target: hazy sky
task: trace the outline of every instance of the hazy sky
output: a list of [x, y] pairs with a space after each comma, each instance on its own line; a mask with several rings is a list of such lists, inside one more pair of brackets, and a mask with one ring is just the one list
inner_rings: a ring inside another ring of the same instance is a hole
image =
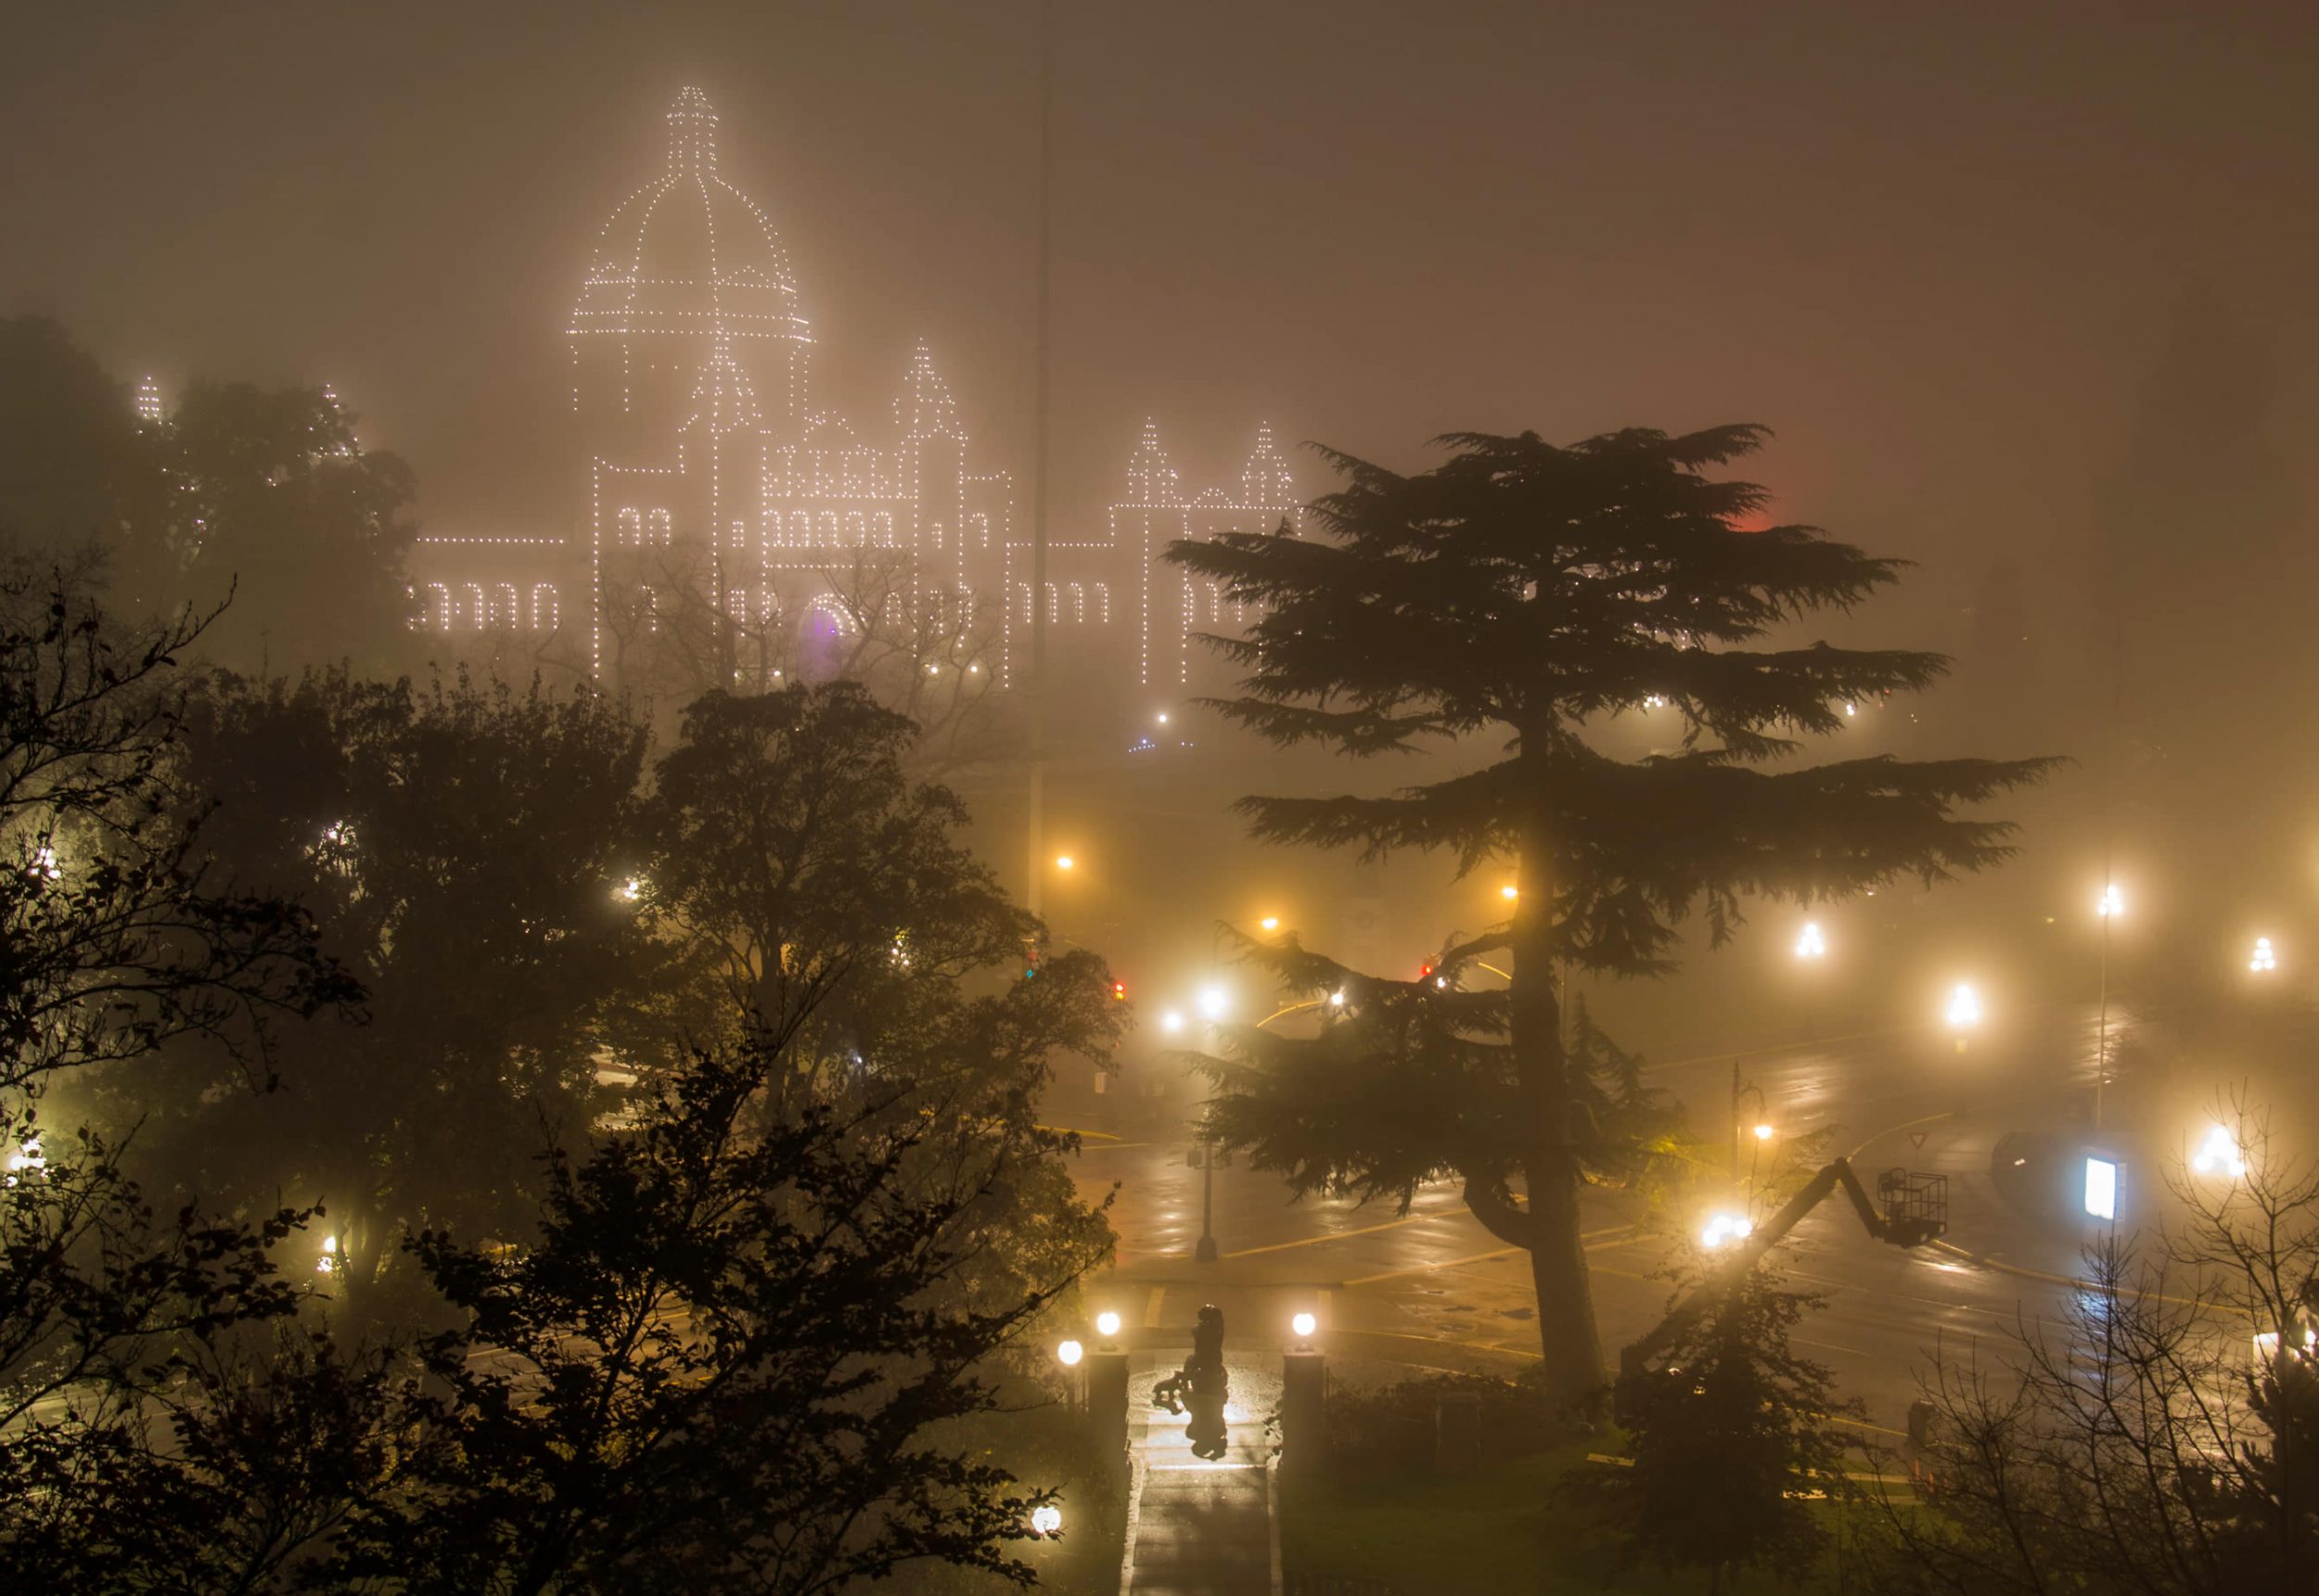
[[[1108, 503], [1143, 416], [1157, 415], [1190, 489], [1233, 478], [1254, 422], [1409, 465], [1440, 430], [1534, 428], [1559, 439], [1624, 424], [1772, 423], [1781, 440], [1761, 469], [1793, 515], [1928, 563], [1923, 599], [1960, 594], [1984, 555], [2090, 517], [2097, 480], [2120, 467], [2184, 286], [2199, 281], [2276, 364], [2275, 432], [2306, 494], [2319, 255], [2319, 25], [2311, 7], [1836, 5], [1057, 5], [1056, 485], [1065, 518]], [[408, 455], [437, 530], [566, 524], [578, 496], [558, 450], [564, 324], [596, 227], [661, 163], [661, 114], [682, 83], [702, 84], [720, 109], [723, 172], [774, 215], [797, 268], [825, 402], [878, 422], [913, 338], [931, 340], [974, 430], [1003, 465], [1028, 466], [1031, 384], [1036, 9], [1031, 5], [592, 6], [18, 4], [0, 51], [0, 148], [7, 151], [0, 308], [57, 314], [119, 373], [330, 379], [363, 417], [365, 440]]]

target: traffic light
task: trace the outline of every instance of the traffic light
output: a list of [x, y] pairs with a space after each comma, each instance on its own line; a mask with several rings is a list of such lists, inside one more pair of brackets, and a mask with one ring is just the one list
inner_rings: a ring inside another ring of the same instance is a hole
[[1127, 994], [1126, 983], [1121, 980], [1115, 980], [1112, 984], [1111, 992], [1114, 999], [1118, 1001], [1125, 1001]]
[[1435, 967], [1430, 962], [1420, 964], [1419, 978], [1422, 980], [1429, 978], [1433, 976]]

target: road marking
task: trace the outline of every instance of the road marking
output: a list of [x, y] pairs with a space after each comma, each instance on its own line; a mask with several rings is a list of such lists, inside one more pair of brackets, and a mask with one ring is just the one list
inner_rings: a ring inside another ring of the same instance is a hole
[[2042, 1271], [1970, 1252], [1944, 1240], [1937, 1239], [1930, 1245], [1976, 1265], [2010, 1274], [2107, 1296], [2123, 1295], [2210, 1311], [2219, 1310], [2251, 1318], [2249, 1311], [2230, 1303], [2199, 1301], [2160, 1293], [2141, 1291], [2130, 1285], [2107, 1286], [2098, 1282]]
[[[1454, 1216], [1458, 1210], [1452, 1207], [1429, 1213], [1416, 1214], [1370, 1226], [1325, 1233], [1224, 1253], [1222, 1258], [1234, 1258], [1270, 1253], [1378, 1232], [1431, 1219]], [[1582, 1233], [1582, 1237], [1612, 1233], [1632, 1228], [1621, 1224]]]
[[1455, 1347], [1525, 1358], [1543, 1362], [1544, 1353], [1494, 1344], [1458, 1340], [1441, 1336], [1429, 1336], [1377, 1330], [1352, 1330], [1336, 1332], [1338, 1339], [1349, 1335], [1405, 1340], [1437, 1347]]
[[1284, 1242], [1223, 1253], [1224, 1258], [1236, 1258], [1305, 1246], [1395, 1229], [1441, 1217], [1436, 1213], [1425, 1213], [1352, 1230], [1327, 1232]]
[[1044, 1125], [1035, 1125], [1034, 1129], [1050, 1133], [1077, 1135], [1083, 1139], [1090, 1138], [1107, 1143], [1124, 1144], [1117, 1134], [1097, 1130], [1069, 1127]]
[[[1508, 1257], [1525, 1249], [1515, 1246], [1507, 1246], [1460, 1258], [1432, 1261], [1404, 1269], [1350, 1279], [1341, 1283], [1348, 1288]], [[1619, 1240], [1598, 1243], [1583, 1249], [1589, 1253], [1630, 1245], [1642, 1238], [1627, 1235]], [[1582, 1232], [1582, 1236], [1612, 1234], [1631, 1230], [1631, 1226], [1619, 1226], [1589, 1232]]]
[[1923, 1125], [1952, 1117], [1958, 1111], [1951, 1110], [1925, 1116], [1876, 1132], [1864, 1140], [1847, 1156], [1848, 1161], [1858, 1158], [1867, 1147], [1887, 1137]]
[[1159, 1327], [1167, 1287], [1163, 1284], [1153, 1286], [1149, 1292], [1144, 1321], [1144, 1327], [1149, 1329]]
[[1641, 1072], [1645, 1074], [1759, 1056], [1765, 1054], [1823, 1047], [1907, 1031], [1914, 1028], [1906, 1022], [1825, 1038], [1767, 1045], [1735, 1052], [1722, 1051], [1681, 1059], [1645, 1064]]

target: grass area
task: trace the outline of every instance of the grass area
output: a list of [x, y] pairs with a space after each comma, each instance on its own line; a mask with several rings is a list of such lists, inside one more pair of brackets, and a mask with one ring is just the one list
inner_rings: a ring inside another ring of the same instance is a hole
[[[1649, 1566], [1621, 1571], [1616, 1553], [1576, 1504], [1554, 1500], [1556, 1482], [1607, 1443], [1600, 1438], [1572, 1442], [1454, 1480], [1420, 1474], [1405, 1481], [1353, 1484], [1326, 1480], [1290, 1480], [1284, 1490], [1283, 1570], [1302, 1577], [1384, 1582], [1403, 1596], [1674, 1596], [1710, 1589], [1705, 1573], [1662, 1577]], [[1841, 1572], [1832, 1560], [1818, 1577], [1800, 1586], [1769, 1575], [1724, 1579], [1726, 1596], [1766, 1596], [1774, 1591], [1835, 1591], [1841, 1588]]]

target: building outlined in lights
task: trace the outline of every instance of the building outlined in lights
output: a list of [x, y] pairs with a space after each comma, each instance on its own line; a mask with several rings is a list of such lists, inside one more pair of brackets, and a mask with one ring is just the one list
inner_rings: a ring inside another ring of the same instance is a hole
[[[765, 212], [718, 172], [715, 112], [700, 89], [685, 88], [669, 112], [666, 171], [619, 205], [600, 232], [569, 325], [570, 419], [585, 492], [573, 539], [420, 537], [412, 557], [418, 627], [454, 632], [570, 630], [590, 674], [616, 681], [646, 670], [673, 613], [713, 619], [728, 636], [847, 628], [853, 622], [823, 577], [864, 551], [895, 551], [937, 605], [997, 595], [1013, 513], [1008, 475], [977, 468], [953, 398], [923, 341], [905, 363], [890, 439], [873, 442], [814, 401], [813, 339], [786, 249]], [[746, 647], [724, 662], [746, 680]]]
[[[618, 205], [600, 231], [568, 324], [572, 471], [581, 492], [570, 536], [419, 536], [411, 553], [416, 629], [553, 654], [609, 684], [674, 683], [668, 660], [691, 649], [673, 675], [690, 688], [771, 685], [771, 639], [848, 633], [857, 622], [829, 579], [865, 552], [890, 552], [907, 569], [916, 618], [997, 617], [997, 679], [1006, 683], [1027, 660], [1033, 598], [1027, 530], [1016, 526], [1011, 478], [979, 463], [929, 345], [918, 342], [904, 363], [890, 430], [873, 440], [816, 403], [813, 376], [815, 344], [787, 250], [765, 212], [719, 172], [716, 113], [700, 89], [685, 88], [668, 113], [665, 170]], [[1054, 528], [1044, 592], [1053, 666], [1090, 687], [1103, 679], [1172, 693], [1193, 683], [1194, 632], [1235, 630], [1246, 618], [1210, 583], [1163, 562], [1169, 543], [1304, 523], [1284, 458], [1262, 428], [1235, 492], [1214, 488], [1187, 498], [1148, 421], [1100, 536]]]
[[[1132, 571], [1132, 606], [1121, 612], [1104, 598], [1110, 624], [1134, 626], [1133, 649], [1137, 685], [1173, 690], [1192, 683], [1195, 665], [1206, 653], [1194, 640], [1198, 632], [1234, 632], [1249, 619], [1244, 606], [1224, 596], [1215, 582], [1164, 562], [1165, 550], [1176, 540], [1204, 541], [1224, 532], [1263, 532], [1286, 524], [1302, 536], [1306, 514], [1268, 425], [1260, 426], [1236, 493], [1212, 487], [1186, 499], [1154, 422], [1148, 419], [1127, 465], [1125, 494], [1108, 510], [1106, 536], [1099, 540], [1051, 542], [1048, 561], [1050, 611], [1075, 620], [1106, 579]], [[1007, 546], [1009, 654], [1020, 650], [1020, 636], [1030, 619], [1028, 581], [1031, 550], [1026, 543]]]

